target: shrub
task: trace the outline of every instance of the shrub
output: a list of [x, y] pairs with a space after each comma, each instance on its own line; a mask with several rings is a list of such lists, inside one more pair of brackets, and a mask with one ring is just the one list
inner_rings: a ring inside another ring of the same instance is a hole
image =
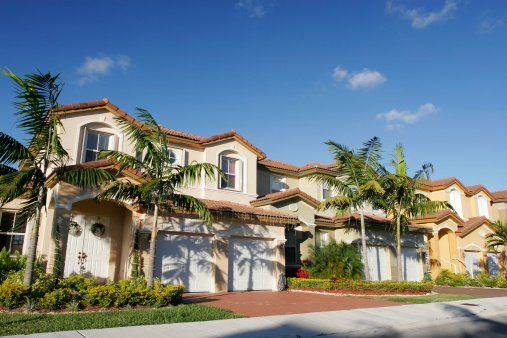
[[311, 247], [312, 251], [309, 260], [309, 274], [311, 278], [345, 278], [360, 279], [362, 274], [363, 265], [359, 251], [356, 246], [344, 242], [336, 243], [335, 241], [331, 241], [328, 245], [322, 246]]
[[181, 303], [184, 290], [184, 286], [180, 285], [161, 285], [160, 283], [156, 283], [153, 289], [152, 293], [153, 305], [157, 306], [162, 307], [170, 305], [176, 305]]
[[2, 248], [0, 252], [0, 283], [6, 279], [8, 275], [14, 272], [21, 271], [25, 268], [26, 258], [27, 257], [21, 256], [18, 252], [13, 258], [10, 253], [6, 248]]
[[66, 307], [68, 303], [72, 301], [76, 292], [68, 288], [60, 288], [45, 294], [38, 304], [38, 307], [46, 309], [55, 310], [61, 309]]
[[309, 276], [309, 272], [301, 268], [298, 268], [297, 272], [296, 270], [296, 277], [299, 278], [308, 278]]
[[118, 290], [115, 286], [111, 284], [105, 285], [100, 285], [90, 288], [85, 296], [85, 300], [87, 304], [93, 306], [106, 307], [110, 307], [114, 306], [117, 301], [118, 297]]
[[11, 309], [20, 307], [25, 304], [26, 298], [29, 294], [29, 288], [19, 283], [12, 282], [8, 281], [4, 281], [0, 286], [0, 306], [6, 307]]
[[395, 281], [367, 281], [347, 279], [334, 280], [326, 279], [309, 279], [289, 278], [288, 280], [289, 288], [296, 289], [323, 290], [333, 291], [354, 292], [396, 293], [430, 293], [434, 285], [433, 282], [424, 281], [422, 282]]
[[435, 283], [438, 285], [450, 286], [455, 287], [463, 286], [482, 287], [492, 287], [507, 288], [507, 282], [506, 278], [502, 275], [489, 275], [483, 272], [477, 276], [472, 277], [467, 273], [463, 273], [455, 274], [447, 270], [443, 270], [435, 280]]
[[64, 288], [69, 288], [80, 293], [85, 293], [89, 288], [99, 285], [96, 279], [83, 276], [84, 275], [79, 275], [75, 274], [63, 279], [60, 282], [60, 286]]
[[44, 295], [49, 293], [59, 288], [59, 283], [60, 281], [57, 275], [51, 274], [39, 274], [34, 280], [30, 296], [33, 298], [40, 298], [44, 297]]

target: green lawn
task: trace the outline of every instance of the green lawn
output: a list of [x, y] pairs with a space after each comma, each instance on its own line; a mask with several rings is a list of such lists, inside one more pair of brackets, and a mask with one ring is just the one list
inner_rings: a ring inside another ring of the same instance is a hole
[[396, 302], [418, 304], [423, 304], [428, 303], [450, 301], [466, 300], [473, 299], [481, 297], [471, 295], [457, 294], [430, 294], [432, 295], [414, 296], [375, 296], [370, 298], [379, 299]]
[[168, 308], [148, 309], [117, 310], [94, 312], [64, 313], [58, 314], [36, 313], [29, 314], [17, 313], [0, 313], [0, 335], [28, 334], [29, 333], [62, 331], [69, 330], [78, 330], [141, 325], [160, 324], [236, 318], [243, 317], [230, 311], [215, 307], [193, 304], [188, 305], [181, 305]]

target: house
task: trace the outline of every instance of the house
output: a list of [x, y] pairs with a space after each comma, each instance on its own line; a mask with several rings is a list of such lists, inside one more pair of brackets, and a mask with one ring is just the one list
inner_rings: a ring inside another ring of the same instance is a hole
[[502, 247], [495, 250], [487, 248], [486, 241], [486, 236], [493, 232], [489, 225], [496, 221], [507, 221], [507, 190], [492, 192], [482, 185], [465, 186], [456, 176], [442, 179], [425, 181], [420, 191], [432, 200], [449, 202], [455, 211], [446, 210], [414, 221], [415, 224], [420, 224], [432, 229], [428, 237], [430, 255], [429, 260], [432, 276], [437, 276], [443, 268], [456, 273], [468, 272], [472, 277], [484, 271], [491, 274], [497, 274], [499, 270], [504, 268], [500, 262], [504, 260]]
[[[194, 161], [213, 163], [223, 170], [228, 180], [213, 179], [180, 190], [204, 201], [214, 215], [214, 224], [209, 226], [191, 214], [160, 214], [155, 273], [164, 283], [183, 283], [189, 292], [215, 292], [249, 290], [275, 290], [281, 273], [292, 274], [310, 256], [310, 246], [328, 243], [331, 239], [360, 244], [359, 215], [354, 212], [338, 217], [331, 212], [317, 212], [316, 207], [321, 201], [334, 194], [332, 190], [309, 179], [312, 173], [334, 174], [334, 165], [311, 163], [301, 167], [266, 158], [263, 151], [234, 131], [206, 137], [164, 128], [171, 147], [170, 157], [175, 163], [184, 165]], [[56, 183], [50, 179], [48, 183], [49, 191], [39, 233], [37, 254], [46, 260], [48, 272], [60, 268], [65, 276], [77, 273], [89, 274], [101, 279], [116, 280], [130, 277], [135, 243], [142, 260], [146, 260], [153, 216], [140, 206], [110, 202], [95, 202], [96, 191], [84, 191], [66, 183]], [[477, 204], [464, 207], [462, 216], [448, 213], [414, 221], [402, 236], [402, 270], [404, 280], [421, 280], [430, 269], [458, 266], [455, 271], [463, 271], [457, 252], [478, 251], [485, 255], [483, 232], [487, 234], [489, 221], [506, 216], [507, 192], [490, 193], [483, 187], [467, 188], [457, 181], [452, 185], [429, 180], [423, 192], [433, 199], [450, 199], [453, 187], [459, 190], [461, 199], [476, 196]], [[95, 167], [114, 171], [118, 169], [115, 163], [97, 158], [101, 150], [114, 149], [140, 156], [118, 126], [115, 117], [133, 118], [106, 99], [62, 106], [57, 110], [62, 122], [61, 140], [70, 157], [70, 165]], [[368, 259], [370, 274], [374, 280], [396, 279], [395, 241], [387, 217], [374, 209], [365, 213], [368, 239]], [[0, 209], [0, 246], [13, 251], [27, 252], [30, 225], [15, 229], [13, 225], [21, 200], [15, 200]], [[135, 169], [122, 170], [120, 179], [138, 183], [142, 178]], [[485, 198], [487, 214], [482, 199], [479, 205], [479, 197]], [[430, 265], [428, 261], [440, 263]]]

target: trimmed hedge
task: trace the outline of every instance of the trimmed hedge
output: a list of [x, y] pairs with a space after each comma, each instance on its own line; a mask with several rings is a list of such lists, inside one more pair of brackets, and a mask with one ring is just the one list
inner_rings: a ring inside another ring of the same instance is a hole
[[337, 291], [355, 293], [376, 293], [385, 294], [408, 293], [430, 293], [435, 283], [428, 281], [416, 282], [400, 281], [368, 281], [345, 279], [334, 280], [326, 279], [310, 279], [288, 278], [288, 285], [290, 289], [297, 289], [321, 291]]
[[480, 287], [488, 287], [507, 288], [507, 280], [504, 276], [500, 274], [496, 275], [489, 275], [484, 272], [475, 277], [471, 277], [469, 273], [460, 273], [456, 274], [448, 270], [443, 270], [435, 280], [436, 285], [448, 286], [457, 287], [463, 286]]

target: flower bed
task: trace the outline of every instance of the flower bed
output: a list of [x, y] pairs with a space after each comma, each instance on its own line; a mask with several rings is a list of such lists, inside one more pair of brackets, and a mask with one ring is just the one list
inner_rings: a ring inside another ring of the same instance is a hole
[[434, 283], [428, 281], [418, 282], [396, 281], [367, 281], [347, 279], [334, 280], [326, 279], [312, 279], [288, 278], [288, 285], [290, 290], [313, 291], [340, 294], [377, 295], [390, 295], [395, 294], [418, 295], [431, 293]]

